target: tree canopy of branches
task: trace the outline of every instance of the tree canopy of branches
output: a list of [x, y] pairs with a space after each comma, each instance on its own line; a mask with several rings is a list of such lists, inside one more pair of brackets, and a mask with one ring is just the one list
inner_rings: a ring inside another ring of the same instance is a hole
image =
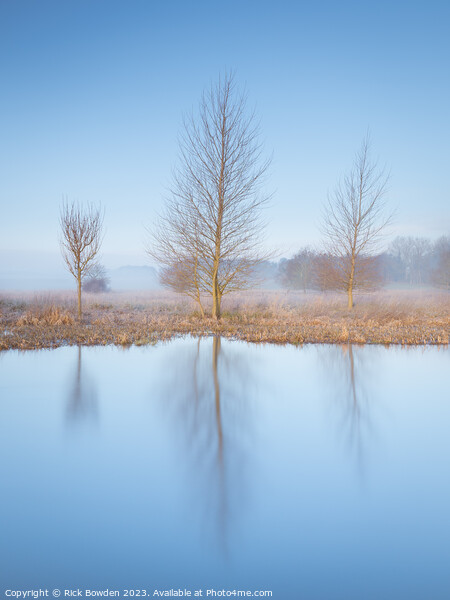
[[369, 157], [369, 140], [366, 136], [355, 158], [352, 170], [343, 179], [329, 197], [323, 216], [322, 229], [325, 239], [325, 255], [322, 260], [324, 286], [329, 282], [329, 287], [346, 291], [348, 298], [348, 308], [353, 308], [353, 290], [358, 289], [368, 289], [374, 286], [377, 270], [374, 254], [377, 250], [383, 230], [392, 218], [384, 215], [386, 193], [388, 177]]
[[197, 301], [204, 315], [200, 294], [206, 293], [212, 296], [212, 317], [220, 318], [222, 297], [225, 293], [250, 287], [256, 266], [267, 257], [262, 250], [262, 233], [264, 229], [262, 211], [269, 198], [260, 191], [270, 161], [263, 159], [258, 126], [253, 115], [246, 112], [246, 96], [237, 92], [232, 76], [226, 76], [203, 94], [197, 115], [192, 114], [184, 120], [180, 141], [180, 162], [173, 176], [173, 182], [165, 208], [154, 230], [148, 252], [162, 267], [161, 282], [174, 290], [188, 294]]
[[101, 244], [103, 220], [103, 215], [100, 209], [96, 209], [93, 205], [89, 205], [85, 211], [78, 203], [63, 202], [60, 213], [60, 222], [61, 234], [60, 241], [61, 251], [67, 268], [76, 280], [78, 296], [78, 318], [81, 319], [82, 313], [81, 293], [83, 280], [97, 266], [97, 259]]

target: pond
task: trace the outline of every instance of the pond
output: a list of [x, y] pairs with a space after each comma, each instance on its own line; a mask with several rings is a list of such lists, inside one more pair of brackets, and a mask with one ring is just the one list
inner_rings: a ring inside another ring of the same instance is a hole
[[275, 599], [438, 599], [450, 597], [450, 438], [449, 349], [435, 348], [252, 345], [218, 338], [186, 338], [150, 347], [63, 348], [22, 353], [11, 351], [0, 354], [0, 443], [1, 447], [0, 580], [3, 590], [57, 589], [74, 590], [143, 590], [152, 597], [156, 590], [203, 590], [227, 590], [271, 591]]

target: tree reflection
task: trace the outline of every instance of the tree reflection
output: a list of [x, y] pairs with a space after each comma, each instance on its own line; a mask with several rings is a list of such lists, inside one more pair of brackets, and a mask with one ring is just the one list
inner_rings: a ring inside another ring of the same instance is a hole
[[[360, 475], [364, 476], [366, 468], [368, 447], [370, 441], [374, 434], [371, 402], [367, 390], [371, 388], [369, 381], [371, 373], [371, 365], [364, 360], [364, 349], [350, 343], [328, 348], [324, 356], [325, 366], [327, 370], [327, 379], [333, 383], [333, 404], [339, 411], [339, 430], [343, 437], [349, 451], [354, 456]], [[373, 357], [374, 349], [372, 348], [371, 356]]]
[[164, 408], [170, 417], [171, 427], [178, 431], [176, 438], [182, 446], [181, 450], [186, 457], [189, 470], [189, 494], [199, 494], [201, 498], [200, 504], [196, 501], [202, 514], [206, 515], [208, 528], [212, 526], [212, 536], [227, 555], [229, 534], [243, 500], [245, 457], [245, 448], [250, 436], [251, 389], [253, 385], [252, 368], [240, 347], [227, 346], [224, 350], [221, 338], [217, 336], [212, 339], [199, 338], [196, 344], [176, 357], [176, 378], [171, 375], [164, 385], [168, 393], [162, 394], [165, 399]]
[[71, 386], [69, 387], [69, 391], [66, 411], [68, 423], [72, 425], [88, 421], [96, 421], [98, 417], [98, 404], [97, 391], [92, 381], [84, 372], [82, 365], [82, 349], [80, 344], [78, 348], [75, 372]]

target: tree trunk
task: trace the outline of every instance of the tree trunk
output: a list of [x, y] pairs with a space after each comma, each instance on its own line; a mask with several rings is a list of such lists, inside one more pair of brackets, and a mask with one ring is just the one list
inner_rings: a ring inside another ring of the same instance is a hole
[[220, 199], [219, 208], [219, 215], [216, 233], [215, 250], [212, 278], [212, 292], [213, 300], [212, 317], [217, 320], [220, 319], [221, 314], [220, 313], [221, 293], [219, 285], [219, 279], [218, 279], [220, 260], [221, 238], [222, 217], [223, 213], [222, 206], [223, 202]]
[[200, 299], [200, 295], [198, 295], [197, 299], [196, 299], [199, 306], [202, 318], [206, 317], [205, 316], [205, 313]]
[[195, 263], [194, 267], [195, 271], [194, 280], [196, 292], [196, 300], [199, 306], [201, 313], [202, 318], [206, 317], [205, 316], [204, 310], [201, 301], [200, 289], [198, 279], [198, 250], [196, 246]]
[[354, 282], [355, 266], [355, 260], [354, 256], [352, 256], [351, 265], [351, 270], [348, 285], [348, 309], [352, 309], [353, 307], [353, 286]]
[[81, 273], [79, 268], [78, 270], [77, 281], [78, 301], [78, 319], [81, 320], [82, 316], [81, 292]]
[[213, 294], [213, 298], [212, 317], [217, 320], [220, 319], [221, 313], [221, 296], [218, 281], [218, 274], [215, 270], [213, 277], [213, 284], [212, 288]]

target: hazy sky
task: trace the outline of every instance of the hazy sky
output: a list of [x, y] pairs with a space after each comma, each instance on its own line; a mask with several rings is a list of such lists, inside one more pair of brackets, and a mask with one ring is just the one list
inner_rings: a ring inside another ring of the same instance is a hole
[[374, 156], [392, 171], [388, 204], [398, 212], [391, 234], [422, 235], [433, 238], [450, 231], [450, 35], [450, 3], [446, 1], [332, 2], [242, 1], [62, 0], [0, 0], [0, 273], [22, 269], [62, 268], [58, 243], [58, 214], [62, 197], [104, 205], [106, 230], [103, 247], [103, 261], [108, 268], [126, 264], [146, 264], [145, 231], [160, 210], [178, 152], [177, 137], [183, 114], [196, 106], [203, 90], [227, 70], [235, 70], [238, 85], [247, 88], [250, 107], [256, 106], [267, 151], [274, 157], [267, 188], [275, 193], [268, 214], [268, 243], [286, 257], [303, 245], [320, 241], [318, 225], [323, 202], [341, 176], [348, 170], [365, 133], [370, 128]]

